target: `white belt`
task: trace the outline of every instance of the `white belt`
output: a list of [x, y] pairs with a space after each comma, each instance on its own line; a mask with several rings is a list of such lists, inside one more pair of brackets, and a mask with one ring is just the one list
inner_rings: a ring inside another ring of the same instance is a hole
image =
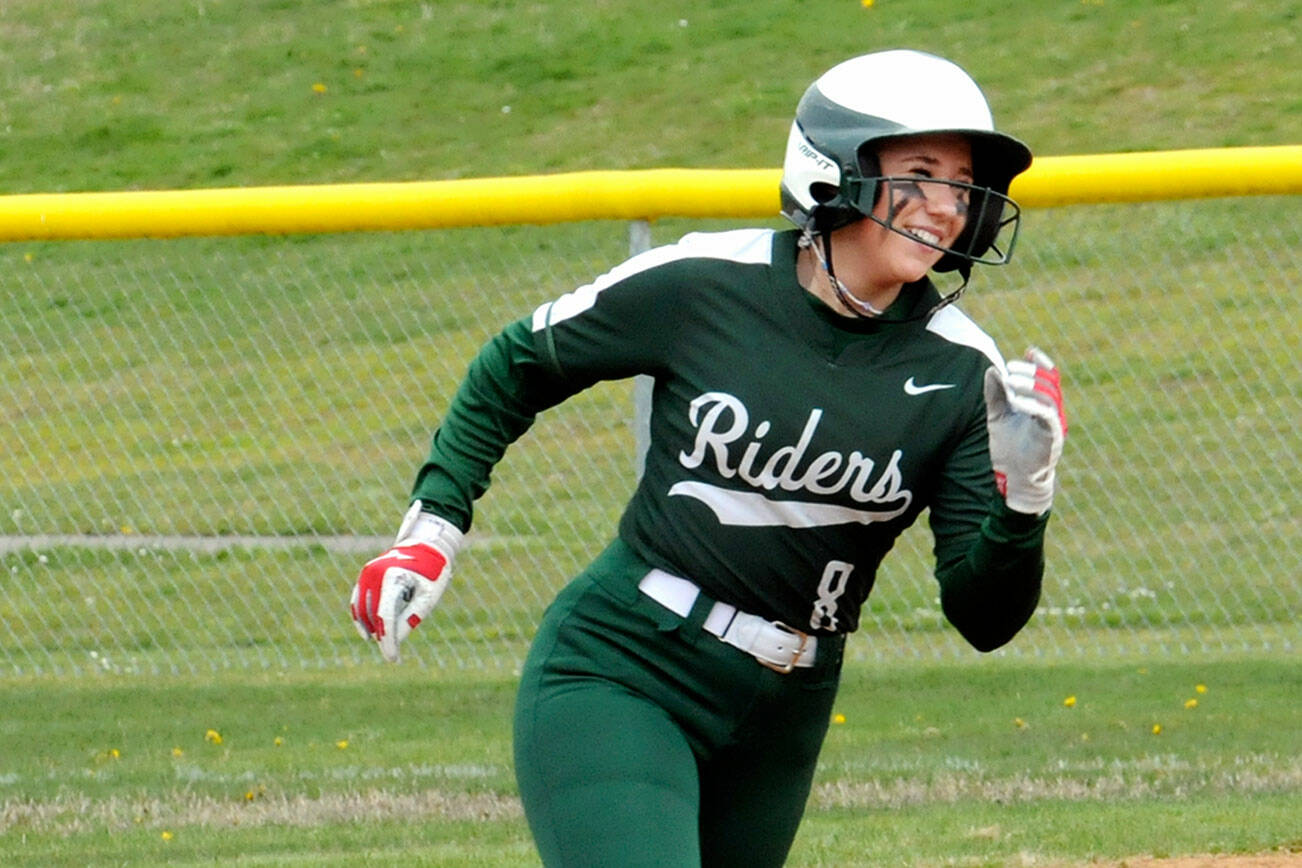
[[[817, 637], [811, 636], [778, 622], [771, 622], [758, 616], [738, 611], [735, 606], [715, 601], [703, 625], [704, 629], [724, 642], [754, 656], [763, 666], [785, 674], [797, 667], [804, 668], [812, 667], [816, 659]], [[639, 590], [681, 617], [687, 617], [701, 591], [691, 581], [654, 568], [639, 583]]]

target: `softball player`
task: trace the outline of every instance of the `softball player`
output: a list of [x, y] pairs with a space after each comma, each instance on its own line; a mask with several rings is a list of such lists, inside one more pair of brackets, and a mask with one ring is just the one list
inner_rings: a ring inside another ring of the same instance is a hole
[[[985, 98], [967, 73], [944, 59], [912, 51], [889, 51], [853, 58], [824, 73], [803, 95], [790, 133], [781, 185], [783, 212], [796, 228], [696, 234], [638, 256], [505, 328], [478, 353], [436, 433], [393, 548], [365, 565], [353, 594], [351, 612], [363, 636], [376, 639], [386, 659], [438, 601], [493, 466], [540, 412], [601, 380], [648, 374], [655, 380], [645, 471], [610, 544], [547, 608], [523, 671], [515, 714], [515, 766], [526, 815], [545, 865], [765, 866], [783, 863], [801, 818], [837, 688], [845, 636], [856, 629], [879, 564], [899, 534], [929, 508], [943, 613], [972, 645], [985, 652], [1008, 642], [1035, 610], [1043, 568], [1043, 539], [1066, 425], [1056, 368], [1038, 349], [1006, 365], [991, 339], [953, 305], [975, 264], [1007, 262], [1019, 222], [1008, 184], [1032, 161], [1026, 145], [995, 130]], [[927, 272], [942, 273], [959, 286], [942, 295]]]

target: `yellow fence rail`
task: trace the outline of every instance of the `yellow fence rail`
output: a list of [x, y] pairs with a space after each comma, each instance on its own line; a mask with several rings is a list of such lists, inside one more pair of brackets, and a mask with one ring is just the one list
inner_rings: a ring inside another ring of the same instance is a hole
[[[343, 232], [518, 224], [545, 224], [598, 219], [633, 220], [666, 217], [765, 217], [777, 214], [779, 169], [718, 170], [658, 169], [635, 171], [598, 171], [535, 176], [416, 182], [367, 183], [188, 190], [0, 195], [0, 241], [51, 240]], [[1302, 145], [1044, 157], [1014, 183], [1011, 193], [1024, 207], [1302, 193]]]

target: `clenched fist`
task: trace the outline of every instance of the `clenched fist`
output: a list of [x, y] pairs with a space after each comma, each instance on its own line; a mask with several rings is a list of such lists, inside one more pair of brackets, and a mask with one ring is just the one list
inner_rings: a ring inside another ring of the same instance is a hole
[[355, 625], [363, 638], [376, 640], [385, 659], [391, 662], [398, 662], [400, 644], [418, 624], [428, 616], [445, 591], [452, 572], [452, 562], [464, 538], [460, 530], [445, 520], [421, 510], [421, 501], [415, 501], [404, 518], [393, 547], [364, 565], [351, 595], [350, 610]]

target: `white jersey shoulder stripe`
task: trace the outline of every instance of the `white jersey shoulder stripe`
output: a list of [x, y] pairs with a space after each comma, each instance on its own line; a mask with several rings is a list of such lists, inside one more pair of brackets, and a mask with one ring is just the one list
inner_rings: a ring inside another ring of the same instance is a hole
[[537, 308], [532, 316], [532, 331], [537, 331], [582, 313], [592, 307], [602, 291], [638, 273], [675, 261], [692, 258], [702, 258], [727, 260], [743, 264], [766, 264], [771, 262], [773, 229], [741, 229], [715, 233], [693, 233], [686, 235], [676, 243], [648, 250], [627, 260], [591, 282]]
[[934, 315], [927, 324], [927, 330], [953, 343], [971, 347], [980, 351], [1001, 371], [1005, 369], [1005, 362], [994, 340], [972, 320], [958, 308], [950, 304]]

